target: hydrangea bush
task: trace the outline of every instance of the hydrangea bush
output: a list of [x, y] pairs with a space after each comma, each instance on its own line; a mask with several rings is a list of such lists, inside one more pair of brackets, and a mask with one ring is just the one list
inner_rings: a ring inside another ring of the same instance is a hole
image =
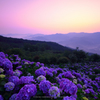
[[100, 62], [92, 62], [81, 64], [83, 63], [78, 63], [71, 65], [70, 64], [62, 65], [61, 69], [59, 66], [60, 65], [54, 65], [46, 66], [42, 63], [38, 62], [32, 62], [24, 59], [20, 60], [22, 59], [17, 55], [12, 54], [14, 55], [7, 56], [2, 52], [0, 52], [0, 100], [100, 100]]

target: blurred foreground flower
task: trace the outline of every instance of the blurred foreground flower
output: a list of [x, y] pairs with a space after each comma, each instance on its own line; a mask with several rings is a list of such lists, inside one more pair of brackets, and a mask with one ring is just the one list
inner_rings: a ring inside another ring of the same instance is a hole
[[15, 85], [13, 82], [9, 82], [5, 84], [4, 87], [6, 90], [6, 91], [10, 91], [14, 89]]
[[49, 91], [49, 95], [55, 99], [58, 97], [60, 97], [60, 89], [58, 88], [59, 87], [54, 86], [50, 87]]

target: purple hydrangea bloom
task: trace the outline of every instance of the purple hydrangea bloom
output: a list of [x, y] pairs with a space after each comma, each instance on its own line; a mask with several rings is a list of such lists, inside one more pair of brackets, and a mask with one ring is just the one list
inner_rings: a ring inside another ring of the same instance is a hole
[[65, 71], [63, 75], [67, 78], [72, 78], [72, 75], [70, 71], [67, 71], [66, 73]]
[[0, 66], [3, 66], [4, 59], [1, 57], [0, 58]]
[[9, 82], [5, 84], [4, 87], [6, 90], [6, 91], [10, 91], [14, 89], [15, 85], [13, 82]]
[[78, 89], [79, 88], [82, 88], [82, 85], [81, 84], [77, 84]]
[[14, 94], [8, 99], [11, 100], [15, 100], [17, 95], [18, 94]]
[[18, 76], [18, 77], [23, 73], [19, 70], [15, 70], [13, 73], [14, 76]]
[[21, 76], [20, 80], [20, 84], [28, 84], [36, 81], [33, 79], [33, 76]]
[[42, 81], [41, 81], [39, 85], [39, 89], [43, 91], [43, 93], [48, 94], [48, 91], [51, 86], [51, 82], [46, 80]]
[[36, 85], [34, 84], [28, 84], [30, 85], [25, 85], [22, 87], [17, 95], [15, 100], [30, 100], [31, 97], [36, 95], [37, 91]]
[[35, 71], [36, 76], [40, 76], [41, 75], [46, 76], [46, 73], [43, 68], [40, 68]]
[[65, 91], [63, 92], [70, 93], [71, 95], [75, 95], [77, 92], [77, 86], [71, 81], [65, 78], [62, 78], [59, 83], [60, 85], [60, 89], [63, 90]]
[[38, 67], [40, 66], [40, 62], [37, 62], [35, 66]]
[[11, 61], [9, 59], [5, 58], [4, 62], [3, 62], [5, 70], [8, 69], [12, 69], [13, 67]]
[[0, 96], [0, 100], [3, 100], [3, 98], [1, 94]]
[[77, 92], [77, 86], [74, 84], [72, 84], [71, 89], [70, 87], [69, 92], [71, 95], [75, 95]]
[[59, 87], [54, 86], [50, 87], [49, 91], [49, 95], [55, 99], [58, 97], [60, 97], [60, 89], [58, 88]]
[[58, 79], [59, 77], [61, 79], [63, 75], [63, 73], [61, 73], [58, 75]]
[[5, 69], [5, 74], [8, 75], [12, 76], [13, 74], [13, 69], [7, 69], [9, 70]]
[[15, 68], [18, 69], [22, 68], [22, 66], [18, 66], [18, 67]]
[[12, 82], [16, 85], [20, 84], [19, 83], [19, 77], [15, 76], [10, 76], [12, 77], [9, 77], [8, 81], [11, 82]]
[[47, 70], [46, 73], [46, 75], [50, 75], [48, 76], [53, 77], [53, 73]]
[[70, 96], [67, 96], [62, 99], [64, 100], [75, 100], [77, 99], [72, 96], [68, 97]]
[[74, 75], [78, 78], [81, 78], [81, 74], [79, 73], [74, 72], [73, 75]]
[[4, 59], [5, 59], [5, 54], [2, 52], [0, 52], [0, 57]]
[[42, 75], [41, 75], [37, 77], [37, 81], [40, 82], [47, 79], [46, 78], [46, 77]]
[[94, 90], [89, 88], [88, 87], [85, 91], [88, 95], [91, 91], [92, 94], [95, 94]]

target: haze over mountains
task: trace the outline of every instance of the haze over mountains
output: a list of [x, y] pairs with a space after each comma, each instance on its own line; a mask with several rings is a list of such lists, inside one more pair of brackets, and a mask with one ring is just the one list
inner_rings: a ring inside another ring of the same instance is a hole
[[[50, 35], [36, 34], [35, 35], [31, 34], [32, 35], [28, 34], [24, 35], [23, 36], [24, 39], [33, 40], [45, 41], [49, 41], [56, 42], [64, 46], [65, 46], [75, 49], [77, 47], [79, 47], [79, 50], [83, 50], [87, 52], [100, 54], [100, 32], [93, 33], [89, 34], [91, 33], [85, 33], [81, 32], [83, 33], [73, 33], [63, 34], [59, 33]], [[9, 36], [11, 36], [10, 34]]]

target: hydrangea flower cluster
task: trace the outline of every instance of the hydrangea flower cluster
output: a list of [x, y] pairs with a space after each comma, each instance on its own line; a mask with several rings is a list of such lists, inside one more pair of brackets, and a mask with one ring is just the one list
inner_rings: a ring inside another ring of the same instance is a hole
[[46, 73], [43, 68], [40, 68], [35, 71], [36, 76], [40, 76], [41, 75], [46, 76]]
[[4, 87], [6, 90], [6, 91], [10, 91], [14, 89], [15, 85], [13, 82], [9, 82], [5, 84]]
[[3, 63], [3, 65], [6, 75], [13, 75], [13, 66], [10, 60], [6, 58], [5, 59]]
[[60, 89], [65, 92], [70, 94], [71, 95], [76, 95], [77, 91], [77, 87], [73, 82], [68, 79], [64, 78], [62, 78], [59, 83], [60, 85]]
[[72, 96], [67, 96], [62, 99], [64, 100], [75, 100], [77, 99]]
[[1, 67], [0, 70], [0, 74], [4, 72], [4, 71]]
[[60, 97], [60, 89], [58, 87], [54, 86], [52, 86], [52, 88], [51, 86], [49, 90], [49, 94], [52, 98], [57, 99], [55, 98]]
[[66, 71], [68, 72], [64, 72], [63, 75], [67, 78], [72, 78], [72, 75], [70, 71]]
[[13, 73], [14, 76], [18, 76], [18, 77], [22, 74], [21, 71], [17, 70], [16, 69]]
[[46, 80], [42, 81], [41, 81], [39, 85], [39, 89], [43, 91], [43, 93], [48, 94], [48, 91], [51, 86], [51, 82]]
[[12, 82], [16, 85], [20, 84], [19, 83], [19, 77], [15, 76], [10, 76], [8, 80], [10, 82]]
[[42, 75], [41, 75], [37, 77], [37, 81], [40, 82], [47, 79], [46, 78], [46, 77]]
[[35, 84], [27, 84], [29, 85], [24, 85], [20, 90], [18, 94], [16, 95], [16, 99], [14, 100], [30, 100], [30, 99], [33, 95], [34, 97], [37, 92], [37, 89]]
[[12, 95], [9, 99], [10, 100], [15, 100], [17, 95], [16, 93]]
[[1, 94], [0, 96], [0, 100], [3, 100], [3, 98]]
[[19, 79], [21, 85], [22, 84], [29, 84], [33, 82], [35, 82], [35, 80], [33, 78], [35, 77], [31, 76], [21, 76], [20, 81]]

